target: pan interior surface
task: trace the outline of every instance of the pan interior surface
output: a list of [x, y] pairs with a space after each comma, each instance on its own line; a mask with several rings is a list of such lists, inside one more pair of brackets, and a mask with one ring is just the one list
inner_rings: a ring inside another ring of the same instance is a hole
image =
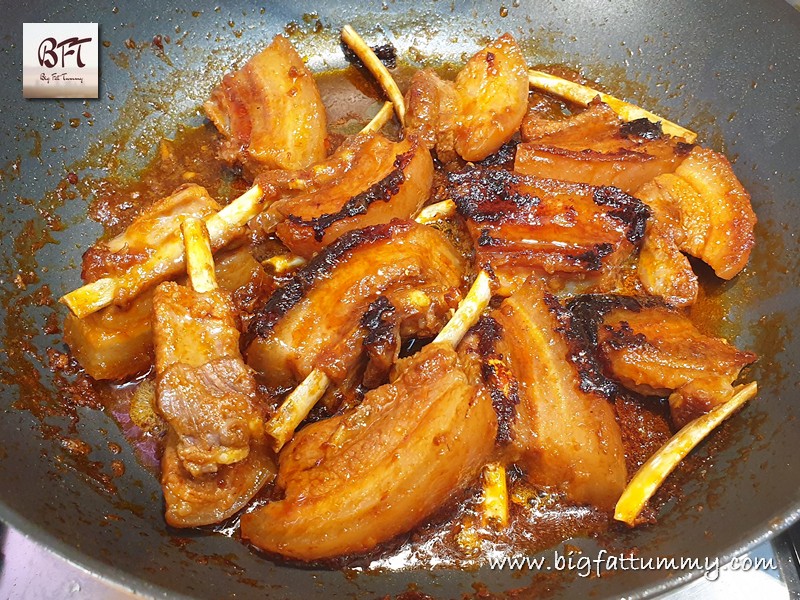
[[[634, 548], [638, 557], [730, 558], [787, 526], [800, 515], [800, 463], [793, 458], [800, 432], [797, 404], [800, 309], [800, 257], [792, 224], [800, 220], [800, 188], [796, 165], [800, 150], [800, 14], [784, 2], [660, 3], [575, 1], [567, 4], [556, 2], [350, 2], [232, 3], [213, 9], [144, 0], [101, 8], [80, 1], [58, 10], [45, 2], [20, 3], [0, 25], [8, 80], [0, 91], [0, 191], [4, 205], [2, 225], [3, 350], [0, 367], [3, 384], [0, 429], [0, 518], [70, 560], [137, 592], [169, 597], [372, 598], [414, 590], [443, 599], [486, 592], [559, 597], [642, 597], [658, 593], [698, 574], [686, 571], [638, 570], [588, 577], [581, 571], [544, 572], [499, 570], [365, 573], [293, 568], [271, 562], [234, 539], [209, 533], [166, 530], [159, 483], [139, 464], [110, 414], [61, 392], [47, 349], [66, 350], [52, 323], [66, 309], [52, 301], [78, 284], [80, 255], [103, 231], [87, 215], [88, 201], [68, 179], [117, 172], [135, 173], [155, 152], [159, 138], [172, 136], [180, 124], [203, 122], [199, 108], [223, 74], [267, 44], [275, 33], [286, 32], [314, 72], [345, 67], [338, 39], [339, 27], [349, 22], [366, 38], [392, 42], [401, 60], [415, 66], [463, 63], [486, 39], [510, 30], [521, 42], [529, 64], [562, 63], [579, 68], [614, 93], [700, 132], [700, 141], [732, 157], [736, 173], [751, 194], [759, 221], [756, 248], [747, 270], [732, 282], [720, 283], [714, 292], [739, 301], [721, 304], [732, 342], [761, 355], [750, 376], [759, 381], [760, 396], [724, 427], [724, 441], [701, 446], [694, 473], [682, 469], [674, 476], [680, 493], [664, 509], [657, 525], [619, 534], [612, 540], [568, 540], [590, 558], [602, 547], [621, 553]], [[20, 78], [22, 22], [98, 22], [100, 26], [100, 99], [23, 101]], [[112, 478], [113, 461], [125, 463], [125, 473]], [[541, 554], [551, 561], [564, 544]]]

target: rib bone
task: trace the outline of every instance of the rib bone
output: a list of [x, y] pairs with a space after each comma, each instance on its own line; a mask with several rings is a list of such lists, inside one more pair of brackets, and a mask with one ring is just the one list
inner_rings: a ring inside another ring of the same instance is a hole
[[349, 25], [345, 25], [341, 32], [342, 39], [354, 52], [378, 82], [393, 104], [400, 123], [404, 125], [405, 119], [405, 102], [402, 94], [388, 70], [372, 50], [354, 29]]
[[532, 87], [547, 92], [583, 106], [588, 106], [598, 95], [602, 102], [608, 104], [624, 121], [630, 121], [645, 118], [652, 122], [661, 122], [663, 132], [676, 137], [682, 137], [689, 143], [693, 143], [697, 137], [696, 133], [646, 110], [607, 94], [598, 91], [586, 86], [542, 72], [534, 70], [529, 70], [529, 82]]
[[729, 401], [686, 425], [644, 463], [624, 490], [616, 506], [614, 518], [632, 526], [644, 506], [672, 471], [676, 468], [680, 461], [719, 425], [757, 394], [757, 382], [752, 382], [738, 388], [736, 393]]
[[[329, 378], [320, 369], [314, 369], [286, 398], [270, 421], [266, 425], [265, 430], [273, 439], [272, 447], [277, 452], [291, 439], [297, 426], [306, 418], [309, 412], [324, 393], [330, 383]], [[445, 343], [455, 348], [468, 329], [475, 324], [491, 298], [491, 288], [490, 279], [485, 271], [481, 271], [467, 294], [450, 320], [435, 339], [433, 343]]]
[[[181, 240], [177, 239], [162, 246], [148, 260], [135, 266], [121, 276], [103, 278], [70, 292], [60, 299], [77, 317], [82, 318], [112, 304], [123, 306], [141, 292], [154, 286], [181, 272], [184, 268], [184, 249]], [[263, 191], [260, 186], [256, 185], [250, 189], [217, 213], [204, 219], [213, 251], [219, 250], [241, 235], [241, 229], [249, 220], [263, 209]]]

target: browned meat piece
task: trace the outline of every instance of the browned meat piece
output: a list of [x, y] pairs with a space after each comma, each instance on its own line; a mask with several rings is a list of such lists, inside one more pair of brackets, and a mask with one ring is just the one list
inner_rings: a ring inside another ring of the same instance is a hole
[[71, 312], [67, 313], [64, 325], [64, 337], [72, 355], [76, 358], [86, 373], [97, 380], [120, 380], [130, 376], [145, 372], [151, 367], [153, 359], [152, 310], [153, 289], [142, 294], [126, 309], [111, 306], [83, 318], [78, 318]]
[[252, 173], [267, 169], [298, 169], [306, 167], [325, 158], [325, 139], [327, 134], [326, 111], [313, 76], [290, 42], [279, 34], [267, 48], [254, 56], [240, 70], [226, 75], [220, 85], [212, 91], [211, 98], [204, 105], [205, 112], [225, 138], [220, 154], [222, 159], [230, 162], [239, 161]]
[[494, 322], [482, 341], [484, 366], [483, 373], [495, 399], [500, 405], [515, 406], [511, 420], [509, 459], [522, 467], [531, 482], [563, 491], [570, 500], [607, 509], [613, 507], [626, 484], [626, 466], [621, 434], [612, 405], [604, 398], [594, 393], [582, 391], [578, 374], [568, 359], [569, 348], [557, 317], [562, 309], [556, 299], [545, 292], [542, 283], [532, 277], [525, 285], [489, 315]]
[[168, 239], [174, 239], [182, 221], [189, 216], [203, 218], [220, 210], [221, 206], [211, 198], [205, 188], [194, 184], [187, 184], [179, 188], [171, 195], [158, 201], [152, 206], [140, 214], [123, 233], [108, 241], [98, 241], [84, 253], [81, 275], [85, 283], [90, 283], [104, 277], [118, 276], [124, 273], [132, 266], [145, 260]]
[[257, 492], [274, 478], [277, 470], [276, 458], [262, 441], [253, 442], [251, 449], [246, 458], [239, 462], [228, 465], [221, 465], [216, 473], [194, 477], [184, 468], [178, 454], [179, 438], [175, 431], [170, 431], [161, 460], [162, 476], [161, 481], [166, 505], [165, 518], [168, 524], [174, 527], [195, 527], [218, 523], [231, 516], [246, 505]]
[[732, 393], [731, 385], [743, 367], [755, 361], [755, 354], [738, 350], [724, 340], [704, 335], [684, 315], [662, 308], [644, 308], [637, 310], [619, 308], [606, 313], [598, 332], [599, 348], [612, 377], [630, 389], [643, 394], [664, 396], [675, 392], [670, 398], [673, 420], [680, 426], [728, 399]]
[[676, 170], [674, 175], [662, 175], [653, 182], [662, 198], [677, 207], [680, 213], [680, 221], [685, 237], [680, 244], [680, 249], [702, 260], [711, 266], [719, 277], [729, 279], [739, 273], [747, 263], [754, 243], [754, 228], [757, 220], [751, 205], [750, 196], [736, 177], [727, 159], [722, 155], [707, 149], [695, 148]]
[[686, 237], [682, 227], [680, 209], [673, 201], [662, 194], [656, 178], [653, 182], [649, 182], [637, 191], [636, 196], [648, 205], [651, 211], [639, 256], [637, 271], [640, 280], [649, 294], [663, 298], [665, 302], [677, 307], [689, 306], [695, 302], [698, 292], [698, 280], [687, 257], [681, 253], [680, 248]]
[[459, 99], [459, 113], [456, 121], [455, 140], [455, 149], [464, 160], [472, 161], [482, 160], [497, 150], [517, 132], [527, 109], [528, 86], [527, 65], [523, 55], [514, 38], [509, 34], [505, 34], [472, 57], [457, 75], [454, 86]]
[[681, 428], [691, 421], [709, 412], [732, 398], [734, 394], [734, 389], [728, 376], [720, 376], [710, 375], [695, 379], [683, 385], [674, 391], [668, 398], [672, 420], [676, 427]]
[[531, 141], [537, 137], [554, 132], [562, 128], [568, 120], [564, 105], [558, 100], [548, 95], [531, 90], [529, 96], [527, 110], [520, 127], [520, 136], [523, 141]]
[[178, 437], [177, 453], [184, 467], [194, 476], [216, 472], [220, 465], [238, 462], [248, 455], [251, 437], [259, 437], [263, 427], [262, 418], [254, 406], [255, 384], [252, 374], [242, 361], [239, 351], [239, 333], [234, 318], [234, 309], [227, 293], [219, 289], [200, 293], [171, 281], [157, 287], [153, 301], [157, 383], [159, 409]]
[[635, 146], [636, 142], [621, 133], [622, 122], [618, 116], [607, 104], [597, 102], [584, 111], [567, 117], [553, 118], [550, 109], [542, 116], [542, 110], [538, 105], [530, 106], [521, 126], [521, 136], [524, 142], [531, 142], [573, 150], [583, 150], [589, 148], [598, 152], [606, 152]]
[[407, 110], [405, 118], [405, 131], [414, 135], [424, 143], [431, 150], [435, 149], [440, 162], [455, 159], [455, 132], [459, 106], [458, 96], [453, 83], [442, 79], [431, 69], [416, 71], [411, 80], [405, 99]]
[[386, 296], [379, 296], [371, 305], [361, 320], [361, 325], [367, 332], [364, 338], [363, 346], [367, 359], [365, 370], [362, 380], [365, 387], [369, 389], [375, 388], [386, 382], [392, 368], [399, 357], [401, 337], [396, 308], [391, 303]]
[[240, 330], [244, 329], [249, 322], [252, 312], [263, 304], [275, 290], [276, 283], [272, 276], [268, 275], [262, 264], [253, 255], [258, 253], [258, 248], [251, 251], [249, 246], [243, 246], [231, 251], [222, 251], [215, 258], [215, 274], [219, 287], [231, 293], [231, 297], [241, 323]]
[[466, 161], [479, 161], [494, 153], [517, 132], [527, 109], [528, 83], [526, 62], [514, 38], [509, 34], [504, 34], [472, 57], [458, 74], [454, 84], [443, 81], [430, 71], [422, 71], [413, 78], [407, 96], [406, 130], [417, 133], [431, 149], [435, 146], [442, 160], [451, 159], [453, 150]]
[[[370, 144], [376, 144], [383, 148], [393, 148], [388, 140], [379, 134], [358, 134], [345, 138], [330, 156], [308, 167], [294, 170], [266, 170], [257, 175], [254, 182], [266, 189], [273, 189], [283, 194], [317, 191], [336, 184], [351, 171], [359, 172], [361, 180], [366, 178], [375, 164], [366, 161], [371, 159]], [[273, 211], [273, 222], [281, 218], [280, 213]], [[269, 208], [282, 205], [274, 201]], [[359, 164], [370, 165], [362, 170]]]
[[359, 361], [366, 332], [361, 323], [362, 317], [379, 296], [385, 296], [395, 310], [401, 336], [434, 336], [447, 319], [449, 310], [457, 305], [467, 266], [465, 260], [443, 235], [434, 229], [409, 221], [395, 221], [346, 233], [316, 256], [282, 288], [276, 291], [265, 306], [255, 317], [249, 329], [250, 343], [246, 353], [248, 363], [261, 372], [269, 384], [293, 387], [307, 376], [314, 368], [321, 369], [333, 382], [340, 383]]
[[611, 275], [615, 267], [630, 257], [641, 241], [649, 211], [640, 201], [614, 188], [601, 188], [522, 176], [502, 170], [472, 168], [449, 176], [448, 192], [465, 218], [476, 249], [478, 265], [488, 264], [501, 281], [500, 294], [508, 295], [528, 278], [532, 272], [542, 274]]
[[684, 152], [675, 148], [667, 141], [658, 140], [651, 142], [644, 142], [633, 150], [622, 149], [614, 152], [603, 153], [590, 150], [576, 151], [530, 144], [520, 144], [517, 148], [514, 170], [519, 173], [599, 186], [615, 186], [628, 193], [633, 193], [642, 185], [660, 174], [673, 171], [685, 156]]
[[358, 135], [336, 152], [341, 155], [351, 154], [352, 158], [346, 162], [347, 168], [329, 178], [324, 185], [306, 193], [277, 202], [269, 209], [281, 220], [276, 229], [278, 236], [293, 253], [309, 258], [347, 231], [390, 221], [393, 218], [411, 218], [429, 197], [433, 178], [433, 161], [426, 147], [409, 137], [399, 142], [392, 142], [380, 135]]
[[[71, 353], [90, 376], [98, 380], [111, 379], [119, 380], [147, 371], [154, 361], [152, 320], [153, 288], [140, 295], [125, 309], [112, 306], [82, 318], [76, 317], [72, 312], [68, 312], [64, 326], [64, 337]], [[270, 288], [270, 283], [262, 267], [247, 249], [243, 247], [232, 251], [222, 253], [217, 262], [217, 278], [222, 288], [234, 293], [235, 297], [257, 294]]]
[[169, 425], [169, 434], [162, 462], [162, 482], [166, 503], [166, 521], [176, 527], [207, 525], [228, 517], [244, 506], [275, 473], [274, 455], [265, 447], [262, 410], [256, 406], [256, 386], [253, 374], [241, 358], [235, 309], [229, 294], [218, 287], [208, 231], [200, 220], [192, 219], [181, 225], [190, 288], [173, 282], [164, 282], [157, 287], [153, 299], [153, 321], [158, 410]]
[[252, 410], [249, 400], [255, 393], [254, 381], [241, 360], [234, 357], [223, 357], [198, 366], [177, 363], [163, 373], [159, 379], [159, 407], [161, 412], [172, 425], [180, 440], [176, 450], [185, 468], [194, 476], [216, 472], [219, 466], [240, 461], [249, 454], [251, 433], [261, 427], [260, 417]]
[[598, 185], [614, 185], [640, 198], [653, 208], [655, 218], [649, 223], [639, 263], [639, 276], [648, 292], [662, 297], [671, 304], [683, 306], [693, 303], [697, 294], [697, 279], [681, 250], [705, 260], [723, 277], [729, 278], [739, 272], [747, 262], [752, 245], [755, 220], [748, 196], [736, 178], [724, 157], [706, 149], [696, 148], [662, 137], [657, 125], [641, 121], [622, 123], [610, 108], [597, 102], [587, 110], [566, 119], [549, 119], [533, 116], [523, 123], [524, 138], [532, 141], [518, 146], [514, 170], [524, 173]]
[[262, 549], [295, 559], [310, 561], [369, 551], [378, 544], [410, 530], [474, 482], [494, 447], [496, 420], [489, 397], [464, 374], [455, 351], [441, 344], [431, 344], [413, 356], [397, 363], [395, 381], [368, 393], [358, 408], [303, 428], [281, 454], [277, 486], [285, 493], [282, 499], [241, 517], [242, 536]]
[[660, 127], [643, 119], [624, 124], [609, 107], [598, 102], [585, 111], [564, 119], [550, 121], [536, 117], [525, 122], [523, 131], [529, 142], [518, 145], [514, 169], [519, 173], [599, 186], [616, 186], [631, 195], [644, 184], [660, 174], [673, 172], [691, 150], [690, 146], [678, 140], [662, 136]]

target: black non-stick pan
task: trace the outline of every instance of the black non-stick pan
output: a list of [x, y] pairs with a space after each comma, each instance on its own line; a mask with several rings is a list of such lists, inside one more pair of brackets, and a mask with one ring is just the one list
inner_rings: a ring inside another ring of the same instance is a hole
[[[800, 515], [800, 396], [798, 371], [800, 295], [796, 225], [800, 220], [800, 14], [783, 1], [688, 2], [613, 0], [465, 2], [344, 1], [190, 4], [174, 0], [99, 3], [77, 0], [59, 8], [56, 2], [4, 2], [0, 27], [0, 57], [4, 66], [0, 97], [0, 224], [3, 352], [0, 358], [0, 518], [88, 570], [142, 593], [170, 597], [371, 598], [413, 590], [451, 599], [482, 591], [565, 597], [647, 596], [689, 580], [697, 571], [639, 570], [583, 578], [578, 572], [440, 571], [371, 574], [281, 567], [255, 554], [237, 540], [219, 535], [168, 532], [163, 522], [160, 490], [156, 479], [139, 465], [110, 415], [58, 389], [46, 349], [64, 350], [52, 313], [66, 310], [51, 301], [79, 284], [79, 255], [102, 231], [87, 215], [88, 201], [70, 181], [124, 169], [132, 175], [153, 155], [159, 137], [172, 135], [180, 123], [202, 123], [198, 108], [224, 72], [263, 46], [290, 23], [293, 41], [315, 71], [345, 66], [336, 33], [348, 21], [369, 40], [392, 42], [401, 60], [415, 64], [461, 63], [487, 38], [508, 30], [521, 40], [530, 64], [558, 62], [580, 67], [608, 89], [701, 132], [701, 141], [732, 156], [736, 173], [750, 191], [759, 220], [756, 248], [748, 269], [733, 282], [713, 284], [724, 329], [740, 347], [756, 350], [761, 358], [751, 374], [760, 382], [760, 396], [726, 424], [718, 441], [701, 446], [694, 468], [675, 473], [676, 495], [663, 509], [657, 525], [621, 534], [603, 544], [634, 549], [638, 557], [731, 557], [779, 531]], [[21, 77], [22, 22], [98, 22], [101, 28], [99, 100], [23, 100]], [[579, 539], [569, 542], [594, 557], [599, 542]], [[113, 460], [124, 462], [124, 475], [113, 476]], [[163, 51], [152, 39], [160, 34]]]

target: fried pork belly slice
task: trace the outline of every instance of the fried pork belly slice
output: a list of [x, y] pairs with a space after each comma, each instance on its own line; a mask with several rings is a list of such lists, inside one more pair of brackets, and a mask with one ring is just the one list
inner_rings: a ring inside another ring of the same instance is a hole
[[151, 367], [153, 359], [152, 308], [153, 289], [140, 295], [125, 309], [114, 306], [108, 307], [83, 318], [76, 317], [71, 311], [67, 313], [64, 324], [64, 338], [72, 356], [78, 361], [86, 373], [96, 380], [120, 380], [146, 371]]
[[638, 310], [621, 308], [612, 310], [605, 315], [597, 333], [599, 351], [611, 376], [629, 389], [647, 395], [670, 396], [671, 411], [675, 425], [680, 426], [729, 399], [733, 395], [732, 382], [737, 379], [742, 368], [754, 362], [757, 357], [751, 352], [738, 350], [723, 339], [702, 334], [687, 317], [665, 308], [651, 307]]
[[685, 155], [684, 151], [676, 148], [668, 141], [658, 140], [643, 143], [634, 150], [623, 149], [607, 153], [590, 150], [577, 151], [535, 144], [524, 143], [517, 146], [514, 170], [523, 174], [600, 186], [614, 186], [628, 193], [633, 193], [646, 182], [663, 173], [672, 172], [683, 159]]
[[197, 527], [221, 522], [230, 517], [244, 507], [261, 488], [274, 479], [277, 469], [277, 459], [262, 441], [252, 442], [251, 449], [246, 458], [234, 464], [220, 466], [216, 473], [194, 477], [184, 467], [178, 453], [179, 437], [172, 429], [168, 435], [164, 452], [161, 459], [162, 476], [161, 482], [166, 504], [165, 519], [171, 527]]
[[630, 194], [658, 175], [675, 171], [693, 147], [678, 140], [663, 136], [660, 127], [643, 119], [624, 124], [606, 104], [596, 103], [584, 112], [548, 123], [543, 119], [529, 119], [523, 126], [524, 136], [531, 141], [518, 145], [514, 169], [519, 173], [599, 186], [615, 186]]
[[215, 274], [219, 287], [231, 294], [231, 298], [240, 322], [240, 331], [245, 329], [251, 318], [251, 313], [263, 304], [269, 298], [276, 288], [275, 278], [267, 273], [264, 267], [254, 256], [258, 251], [247, 246], [243, 246], [234, 250], [221, 252], [214, 258], [215, 266]]
[[545, 274], [586, 275], [600, 278], [613, 273], [615, 267], [630, 257], [641, 242], [649, 212], [642, 202], [614, 188], [601, 188], [559, 181], [533, 178], [497, 169], [469, 168], [448, 176], [448, 191], [466, 222], [475, 246], [478, 265], [490, 265], [501, 283], [500, 294], [507, 295], [522, 284], [532, 273]]
[[325, 158], [325, 140], [327, 133], [326, 111], [313, 76], [290, 42], [283, 35], [277, 35], [268, 47], [254, 56], [238, 71], [227, 74], [220, 85], [212, 91], [210, 99], [204, 104], [205, 112], [225, 138], [219, 154], [223, 160], [240, 163], [253, 173], [266, 169], [298, 169], [306, 167]]
[[530, 89], [528, 99], [528, 106], [520, 128], [520, 137], [523, 142], [531, 141], [537, 137], [557, 131], [567, 124], [569, 118], [565, 111], [565, 105], [553, 97]]
[[338, 416], [309, 425], [299, 432], [280, 455], [277, 485], [284, 497], [241, 517], [242, 536], [263, 550], [299, 560], [310, 561], [363, 552], [408, 531], [448, 503], [476, 479], [494, 449], [496, 420], [489, 397], [466, 375], [455, 352], [444, 344], [429, 344], [417, 354], [398, 362], [393, 382], [367, 393], [361, 405]]
[[380, 296], [385, 296], [394, 309], [401, 337], [433, 337], [447, 320], [450, 309], [457, 307], [467, 268], [466, 260], [438, 230], [411, 221], [397, 221], [348, 232], [318, 254], [283, 287], [277, 290], [263, 308], [255, 316], [248, 331], [247, 363], [261, 373], [269, 385], [294, 387], [315, 368], [320, 369], [335, 383], [340, 383], [361, 359], [366, 328], [362, 324], [363, 316]]
[[[552, 118], [550, 109], [546, 111], [547, 116], [542, 116], [542, 110], [538, 103], [529, 107], [521, 126], [521, 137], [524, 142], [534, 142], [574, 150], [583, 150], [589, 148], [598, 152], [614, 151], [623, 148], [629, 148], [636, 145], [636, 141], [623, 134], [621, 130], [623, 124], [615, 112], [606, 103], [596, 102], [584, 111], [563, 118]], [[654, 134], [648, 137], [660, 138], [660, 131], [653, 129]]]
[[269, 209], [279, 215], [281, 221], [276, 228], [277, 235], [293, 253], [308, 258], [348, 231], [390, 221], [394, 218], [411, 218], [429, 197], [433, 178], [433, 161], [427, 148], [410, 136], [396, 144], [378, 134], [356, 136], [343, 151], [355, 154], [348, 168], [338, 177], [330, 180], [321, 188], [277, 202]]
[[494, 397], [504, 397], [506, 404], [517, 404], [511, 427], [510, 458], [521, 466], [532, 483], [559, 489], [571, 500], [605, 509], [613, 508], [626, 483], [626, 466], [621, 434], [612, 405], [600, 395], [582, 391], [578, 374], [568, 358], [569, 348], [558, 319], [562, 309], [555, 297], [545, 292], [539, 279], [533, 278], [489, 315], [496, 322], [494, 346], [484, 357], [484, 373]]
[[[77, 359], [87, 374], [98, 380], [120, 380], [148, 370], [152, 365], [154, 356], [152, 314], [154, 289], [149, 289], [133, 300], [127, 308], [111, 306], [82, 318], [76, 317], [72, 312], [68, 312], [64, 326], [64, 337], [72, 355]], [[248, 298], [270, 288], [271, 282], [260, 264], [244, 246], [234, 250], [221, 253], [216, 262], [216, 273], [219, 284], [224, 289], [234, 293], [236, 297]]]
[[453, 82], [442, 80], [431, 68], [415, 72], [411, 80], [405, 98], [407, 110], [405, 118], [405, 132], [413, 134], [431, 150], [435, 148], [439, 161], [448, 162], [455, 159], [455, 130], [459, 107], [458, 96]]
[[422, 71], [414, 76], [406, 96], [406, 131], [416, 132], [431, 148], [435, 147], [442, 160], [452, 158], [452, 149], [466, 161], [479, 161], [494, 153], [516, 133], [525, 114], [528, 94], [527, 65], [520, 49], [511, 34], [505, 34], [474, 55], [458, 74], [454, 83], [442, 81], [432, 71]]
[[662, 175], [654, 180], [657, 191], [664, 199], [678, 208], [682, 229], [686, 235], [680, 244], [681, 250], [706, 262], [722, 279], [730, 279], [740, 272], [748, 261], [754, 242], [754, 228], [757, 220], [752, 208], [749, 195], [735, 175], [728, 160], [720, 154], [708, 149], [695, 148], [675, 171], [674, 175]]
[[[365, 153], [369, 151], [369, 144], [382, 144], [387, 140], [378, 134], [359, 134], [345, 138], [332, 154], [323, 160], [308, 167], [292, 170], [273, 169], [260, 172], [255, 178], [254, 183], [259, 185], [265, 189], [273, 189], [282, 194], [317, 191], [337, 183], [347, 174], [352, 171], [360, 173], [362, 178], [369, 176], [369, 167], [361, 169], [360, 165]], [[268, 208], [283, 206], [277, 202], [273, 202]], [[279, 212], [275, 212], [273, 219], [282, 218]], [[364, 165], [371, 164], [364, 161]]]
[[455, 131], [455, 150], [465, 161], [480, 161], [496, 151], [517, 132], [527, 109], [528, 86], [527, 65], [521, 50], [511, 34], [504, 34], [472, 57], [458, 74], [455, 81], [455, 87], [459, 100], [459, 110]]
[[182, 221], [187, 217], [203, 218], [220, 210], [221, 206], [210, 197], [206, 189], [196, 184], [188, 184], [178, 188], [173, 194], [158, 201], [138, 216], [124, 232], [108, 241], [98, 241], [84, 253], [81, 276], [85, 283], [90, 283], [102, 278], [123, 275], [131, 266], [145, 261], [163, 243], [176, 235]]
[[637, 265], [637, 274], [645, 289], [651, 295], [660, 297], [667, 303], [676, 307], [689, 306], [695, 302], [698, 292], [698, 280], [687, 257], [679, 249], [687, 236], [681, 226], [681, 215], [679, 207], [668, 197], [663, 194], [656, 178], [653, 182], [649, 182], [636, 192], [636, 197], [640, 199], [650, 208], [651, 217], [648, 221]]
[[201, 293], [173, 282], [166, 282], [157, 287], [153, 300], [154, 328], [158, 401], [159, 410], [178, 437], [176, 452], [184, 468], [194, 477], [216, 472], [220, 466], [237, 462], [247, 457], [252, 439], [257, 438], [263, 434], [262, 417], [255, 405], [255, 381], [252, 373], [242, 360], [239, 349], [239, 332], [236, 325], [234, 308], [227, 292], [217, 289]]

